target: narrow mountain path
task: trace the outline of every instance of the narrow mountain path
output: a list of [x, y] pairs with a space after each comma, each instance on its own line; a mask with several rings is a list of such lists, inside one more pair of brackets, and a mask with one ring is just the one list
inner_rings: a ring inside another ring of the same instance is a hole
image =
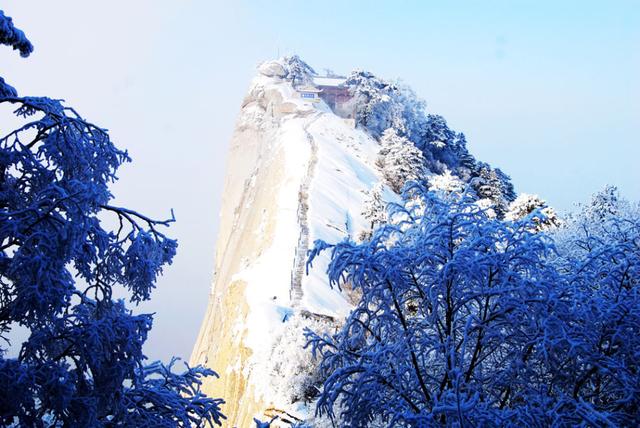
[[314, 176], [316, 166], [318, 159], [317, 155], [318, 147], [313, 135], [308, 130], [309, 126], [319, 118], [322, 113], [315, 113], [303, 126], [311, 151], [306, 173], [301, 183], [299, 191], [299, 199], [297, 216], [298, 220], [300, 233], [294, 259], [294, 264], [291, 275], [291, 282], [290, 297], [291, 305], [294, 310], [298, 309], [303, 296], [302, 283], [309, 247], [309, 232], [308, 215], [309, 205], [308, 201], [309, 195], [309, 188]]

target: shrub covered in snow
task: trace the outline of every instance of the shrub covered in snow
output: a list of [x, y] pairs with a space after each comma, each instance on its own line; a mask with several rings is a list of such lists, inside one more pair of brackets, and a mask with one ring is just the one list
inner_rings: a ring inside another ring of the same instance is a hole
[[323, 379], [322, 374], [318, 371], [319, 362], [313, 359], [306, 346], [305, 329], [311, 328], [316, 331], [327, 331], [336, 327], [327, 321], [297, 314], [282, 324], [282, 328], [275, 339], [271, 355], [268, 361], [268, 369], [271, 389], [275, 396], [285, 400], [289, 404], [297, 402], [310, 403], [318, 395]]

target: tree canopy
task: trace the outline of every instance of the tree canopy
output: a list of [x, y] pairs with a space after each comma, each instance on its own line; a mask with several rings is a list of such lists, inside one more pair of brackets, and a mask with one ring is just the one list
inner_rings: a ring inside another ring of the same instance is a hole
[[[638, 368], [640, 309], [638, 282], [640, 275], [640, 217], [637, 210], [599, 210], [587, 207], [583, 212], [609, 212], [604, 223], [582, 213], [553, 237], [538, 230], [543, 213], [538, 210], [516, 221], [500, 220], [475, 203], [475, 198], [464, 193], [436, 194], [416, 184], [405, 189], [403, 204], [390, 206], [391, 218], [374, 232], [370, 240], [357, 244], [348, 240], [334, 245], [317, 241], [309, 262], [321, 251], [332, 251], [328, 275], [333, 286], [350, 285], [363, 295], [339, 332], [330, 336], [307, 331], [308, 340], [326, 375], [316, 410], [353, 427], [380, 426], [637, 426], [640, 422], [640, 375]], [[599, 206], [612, 207], [611, 198], [598, 197]]]
[[[224, 417], [219, 410], [223, 400], [206, 397], [200, 390], [202, 378], [216, 375], [212, 370], [201, 367], [188, 367], [176, 373], [176, 359], [165, 365], [159, 362], [148, 363], [142, 349], [152, 325], [153, 315], [132, 313], [124, 299], [114, 299], [114, 292], [118, 288], [126, 292], [128, 302], [135, 305], [150, 298], [157, 279], [176, 254], [177, 242], [164, 234], [163, 229], [175, 220], [154, 220], [134, 210], [113, 204], [109, 187], [116, 179], [119, 166], [130, 160], [128, 154], [112, 143], [106, 130], [91, 123], [61, 101], [43, 97], [19, 96], [16, 90], [0, 79], [0, 105], [11, 105], [24, 124], [17, 129], [0, 133], [0, 337], [4, 343], [0, 350], [0, 421], [3, 425], [36, 426], [109, 426], [168, 427], [219, 424]], [[33, 47], [23, 33], [0, 10], [0, 44], [11, 46], [26, 57]], [[22, 343], [9, 344], [9, 334], [18, 326], [27, 333]], [[15, 358], [6, 357], [9, 346], [20, 350]]]
[[[406, 178], [426, 180], [427, 175], [435, 176], [442, 175], [451, 176], [473, 189], [477, 199], [484, 199], [492, 204], [493, 211], [501, 218], [506, 212], [508, 205], [517, 197], [508, 175], [500, 170], [478, 160], [468, 151], [466, 138], [464, 134], [452, 130], [442, 116], [427, 112], [426, 105], [409, 87], [384, 80], [367, 71], [355, 71], [350, 74], [345, 83], [353, 97], [356, 124], [365, 129], [382, 144], [378, 164], [391, 166], [384, 171], [385, 178], [396, 192], [400, 192]], [[400, 176], [392, 170], [405, 170]]]

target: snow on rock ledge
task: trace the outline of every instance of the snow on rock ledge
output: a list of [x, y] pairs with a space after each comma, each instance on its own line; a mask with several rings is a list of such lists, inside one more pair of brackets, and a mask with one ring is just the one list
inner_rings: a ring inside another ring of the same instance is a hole
[[269, 77], [275, 77], [284, 78], [287, 74], [285, 69], [281, 62], [277, 61], [268, 61], [263, 63], [258, 67], [258, 71], [263, 75]]

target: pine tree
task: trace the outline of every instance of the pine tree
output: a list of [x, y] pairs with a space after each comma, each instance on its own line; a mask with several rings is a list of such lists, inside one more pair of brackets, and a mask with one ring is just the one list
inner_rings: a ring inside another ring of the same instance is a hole
[[387, 218], [385, 210], [386, 205], [382, 198], [382, 193], [383, 187], [382, 183], [378, 182], [372, 187], [370, 191], [365, 191], [367, 197], [365, 201], [362, 213], [364, 218], [370, 221], [371, 229], [386, 222]]
[[509, 206], [504, 218], [510, 221], [516, 221], [532, 216], [532, 225], [536, 231], [542, 231], [561, 226], [561, 221], [554, 209], [548, 206], [546, 202], [537, 195], [521, 193]]
[[492, 169], [486, 164], [478, 162], [469, 152], [465, 135], [452, 130], [442, 116], [435, 114], [427, 114], [426, 103], [418, 98], [412, 90], [406, 86], [385, 80], [365, 71], [353, 71], [345, 82], [353, 96], [356, 124], [365, 129], [375, 138], [380, 140], [387, 129], [392, 128], [398, 136], [410, 140], [422, 153], [424, 170], [433, 174], [442, 174], [448, 170], [467, 184], [474, 180], [477, 187], [484, 187], [477, 197], [493, 200], [495, 212], [502, 216], [506, 210], [508, 204], [515, 199], [516, 194], [508, 176], [498, 169]]
[[382, 198], [382, 193], [383, 187], [382, 183], [378, 182], [372, 187], [370, 191], [365, 191], [366, 199], [365, 199], [362, 211], [362, 216], [370, 222], [369, 229], [362, 231], [359, 237], [360, 241], [362, 241], [370, 238], [374, 228], [386, 222], [387, 221], [386, 204]]
[[407, 181], [411, 181], [423, 179], [426, 174], [422, 153], [407, 138], [399, 136], [393, 128], [389, 128], [384, 132], [380, 141], [381, 146], [376, 163], [382, 174], [387, 184], [398, 194]]
[[509, 203], [515, 199], [515, 192], [509, 178], [501, 170], [492, 168], [488, 164], [479, 162], [471, 180], [472, 186], [480, 199], [487, 199], [493, 202], [493, 208], [498, 216], [501, 217], [507, 212]]
[[287, 73], [286, 78], [291, 80], [293, 87], [311, 83], [313, 76], [317, 75], [314, 69], [305, 62], [297, 55], [292, 56], [286, 57], [285, 56], [284, 61]]
[[451, 174], [451, 173], [447, 168], [443, 174], [433, 175], [428, 178], [429, 190], [436, 192], [444, 192], [445, 194], [454, 193], [460, 193], [464, 190], [465, 186], [464, 182], [457, 177]]

